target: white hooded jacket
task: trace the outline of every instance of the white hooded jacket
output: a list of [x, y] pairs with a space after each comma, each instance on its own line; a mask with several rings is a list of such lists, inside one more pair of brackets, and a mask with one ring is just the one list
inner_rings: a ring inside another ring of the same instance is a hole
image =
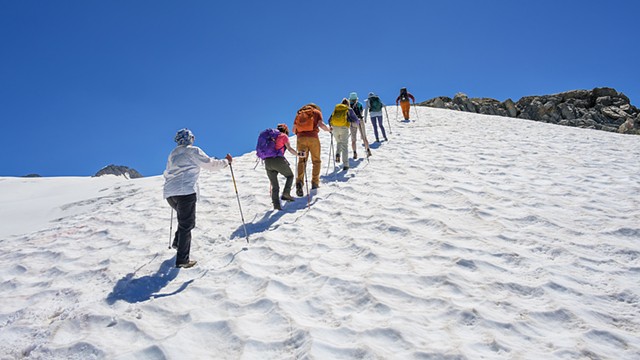
[[200, 169], [215, 170], [223, 169], [230, 163], [225, 159], [219, 160], [211, 158], [202, 150], [199, 147], [191, 145], [179, 145], [169, 155], [166, 168], [164, 172], [165, 183], [164, 184], [164, 198], [166, 199], [172, 196], [189, 195], [194, 193], [198, 194], [199, 191], [197, 182], [199, 177]]

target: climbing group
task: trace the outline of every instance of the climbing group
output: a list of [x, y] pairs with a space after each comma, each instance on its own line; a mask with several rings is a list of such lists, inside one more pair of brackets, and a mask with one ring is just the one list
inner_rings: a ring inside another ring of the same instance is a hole
[[[293, 125], [293, 132], [297, 137], [296, 177], [295, 182], [296, 193], [297, 197], [303, 197], [305, 184], [309, 193], [306, 171], [307, 162], [310, 156], [312, 165], [311, 178], [311, 190], [320, 188], [321, 156], [321, 148], [318, 134], [320, 129], [331, 133], [331, 147], [329, 153], [329, 161], [334, 161], [334, 166], [341, 163], [344, 171], [350, 170], [349, 139], [351, 140], [352, 159], [357, 160], [359, 156], [357, 142], [359, 136], [363, 144], [367, 160], [373, 155], [367, 138], [365, 125], [368, 114], [373, 126], [376, 143], [380, 142], [380, 134], [383, 141], [389, 141], [383, 122], [383, 109], [386, 114], [386, 106], [374, 92], [369, 93], [364, 105], [360, 102], [356, 92], [352, 92], [334, 107], [328, 121], [329, 127], [324, 122], [320, 107], [313, 103], [306, 104], [297, 111]], [[284, 146], [277, 131], [268, 128], [260, 134], [256, 150], [258, 157], [264, 160], [267, 174], [271, 183], [271, 197], [274, 209], [281, 210], [280, 200], [294, 201], [290, 194], [291, 172], [288, 168], [288, 163], [284, 157]], [[409, 98], [413, 99], [415, 106], [415, 98], [403, 87], [395, 103], [401, 102], [405, 119], [409, 119], [409, 106], [405, 109], [405, 102], [409, 104]], [[278, 172], [287, 178], [283, 193], [279, 197]], [[274, 172], [269, 164], [276, 159], [282, 164], [282, 171]], [[280, 133], [284, 132], [285, 127], [281, 123], [278, 127]], [[333, 145], [335, 137], [335, 150]]]
[[[346, 171], [350, 168], [348, 147], [349, 137], [354, 160], [358, 159], [357, 140], [359, 134], [364, 146], [367, 160], [372, 154], [366, 134], [365, 126], [367, 114], [371, 116], [376, 142], [380, 142], [378, 128], [384, 142], [389, 140], [383, 124], [383, 109], [386, 114], [386, 106], [376, 94], [370, 91], [364, 105], [359, 102], [357, 93], [352, 92], [335, 106], [328, 120], [329, 127], [324, 122], [320, 107], [312, 103], [304, 105], [297, 111], [294, 121], [292, 131], [297, 137], [297, 150], [293, 149], [289, 142], [289, 127], [285, 124], [278, 124], [275, 129], [268, 129], [261, 132], [258, 138], [256, 149], [257, 156], [264, 161], [264, 165], [271, 187], [271, 201], [275, 210], [282, 210], [280, 200], [289, 201], [296, 200], [290, 195], [295, 177], [285, 156], [285, 150], [296, 156], [295, 188], [297, 197], [304, 197], [303, 185], [306, 185], [308, 198], [309, 192], [306, 170], [307, 163], [310, 156], [312, 165], [311, 178], [311, 190], [318, 189], [320, 185], [321, 159], [321, 147], [318, 134], [320, 129], [331, 133], [331, 146], [329, 159], [342, 164], [342, 169]], [[191, 231], [195, 226], [198, 191], [198, 178], [201, 169], [216, 170], [231, 166], [232, 156], [228, 153], [223, 161], [210, 157], [194, 144], [195, 137], [191, 131], [185, 128], [178, 131], [175, 137], [176, 146], [169, 156], [164, 174], [164, 196], [171, 208], [177, 215], [178, 225], [177, 230], [170, 240], [170, 246], [177, 250], [176, 268], [188, 268], [194, 266], [197, 262], [190, 259]], [[410, 108], [409, 99], [415, 103], [415, 98], [403, 87], [396, 101], [396, 106], [400, 102], [404, 118], [408, 121]], [[281, 196], [278, 175], [283, 175], [286, 180]], [[334, 154], [333, 141], [334, 137], [336, 143]]]

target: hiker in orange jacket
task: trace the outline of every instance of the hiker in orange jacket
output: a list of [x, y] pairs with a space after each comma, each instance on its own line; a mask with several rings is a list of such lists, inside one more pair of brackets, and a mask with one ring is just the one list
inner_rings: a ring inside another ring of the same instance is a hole
[[313, 103], [309, 103], [298, 110], [294, 122], [293, 131], [297, 136], [297, 150], [299, 154], [304, 153], [298, 162], [296, 182], [296, 195], [302, 198], [303, 194], [302, 186], [306, 170], [306, 164], [310, 154], [311, 155], [312, 165], [312, 189], [316, 189], [319, 187], [321, 166], [321, 161], [320, 157], [321, 149], [318, 133], [320, 128], [326, 131], [331, 132], [330, 128], [324, 123], [320, 107]]
[[405, 120], [409, 120], [410, 118], [410, 99], [412, 100], [414, 105], [415, 105], [415, 98], [412, 94], [408, 92], [406, 88], [401, 88], [400, 93], [396, 100], [396, 104], [397, 106], [399, 101], [402, 110], [403, 116]]

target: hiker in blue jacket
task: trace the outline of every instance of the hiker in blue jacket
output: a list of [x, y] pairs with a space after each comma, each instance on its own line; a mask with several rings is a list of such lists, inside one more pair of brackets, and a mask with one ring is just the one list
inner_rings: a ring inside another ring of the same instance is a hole
[[351, 108], [355, 113], [358, 118], [358, 122], [352, 122], [350, 127], [351, 139], [354, 160], [358, 158], [356, 149], [356, 145], [357, 133], [360, 132], [361, 138], [364, 143], [367, 155], [367, 157], [371, 157], [371, 153], [365, 131], [364, 122], [363, 110], [363, 106], [358, 100], [358, 96], [356, 92], [351, 92], [349, 95], [349, 104]]

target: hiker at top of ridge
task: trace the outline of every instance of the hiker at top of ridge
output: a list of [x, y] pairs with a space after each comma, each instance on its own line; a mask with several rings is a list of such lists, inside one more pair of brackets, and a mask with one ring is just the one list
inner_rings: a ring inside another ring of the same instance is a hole
[[397, 98], [396, 100], [396, 104], [397, 106], [399, 101], [402, 110], [403, 116], [405, 120], [409, 120], [410, 118], [410, 99], [412, 100], [414, 105], [415, 105], [415, 98], [412, 94], [408, 92], [406, 88], [401, 88], [400, 90], [400, 94]]
[[351, 124], [358, 121], [358, 117], [354, 111], [349, 105], [349, 100], [345, 98], [340, 103], [336, 105], [329, 119], [329, 123], [336, 140], [336, 162], [339, 163], [341, 159], [343, 163], [343, 170], [349, 170], [348, 145], [349, 131]]
[[349, 105], [353, 110], [358, 118], [358, 122], [351, 122], [350, 127], [351, 138], [351, 142], [353, 153], [353, 158], [356, 159], [358, 158], [356, 144], [357, 136], [358, 131], [364, 144], [366, 151], [367, 157], [371, 157], [371, 153], [366, 135], [364, 124], [363, 110], [363, 106], [358, 100], [358, 96], [356, 92], [351, 92], [349, 95]]
[[165, 180], [163, 190], [163, 195], [171, 207], [177, 212], [178, 227], [173, 240], [172, 247], [177, 250], [176, 267], [183, 268], [189, 268], [195, 265], [196, 261], [190, 260], [191, 230], [195, 227], [196, 215], [196, 204], [198, 195], [198, 180], [201, 169], [214, 170], [222, 169], [231, 164], [233, 157], [229, 154], [222, 160], [209, 157], [205, 152], [198, 147], [193, 145], [195, 137], [191, 131], [185, 128], [178, 131], [174, 139], [177, 144], [168, 157], [166, 168], [163, 175]]
[[320, 107], [313, 103], [309, 103], [298, 110], [294, 122], [293, 131], [297, 136], [297, 150], [299, 154], [304, 154], [298, 162], [296, 182], [296, 195], [300, 197], [304, 195], [302, 187], [308, 159], [311, 155], [312, 163], [312, 189], [316, 189], [319, 187], [321, 166], [321, 147], [318, 135], [319, 128], [331, 133], [331, 129], [324, 124]]
[[[256, 150], [259, 157], [264, 160], [265, 169], [271, 185], [271, 195], [273, 206], [275, 210], [281, 210], [280, 199], [288, 201], [294, 201], [294, 199], [290, 194], [294, 176], [289, 163], [284, 155], [286, 149], [295, 156], [299, 155], [291, 146], [289, 142], [289, 130], [287, 124], [278, 124], [276, 129], [267, 129], [260, 133]], [[279, 199], [279, 189], [278, 174], [285, 176], [286, 180], [282, 195]]]
[[367, 99], [365, 101], [365, 120], [368, 112], [371, 118], [371, 122], [373, 126], [376, 142], [379, 142], [378, 129], [380, 126], [381, 132], [385, 142], [388, 140], [387, 138], [385, 129], [383, 123], [383, 113], [382, 111], [386, 106], [378, 96], [374, 93], [370, 92]]

